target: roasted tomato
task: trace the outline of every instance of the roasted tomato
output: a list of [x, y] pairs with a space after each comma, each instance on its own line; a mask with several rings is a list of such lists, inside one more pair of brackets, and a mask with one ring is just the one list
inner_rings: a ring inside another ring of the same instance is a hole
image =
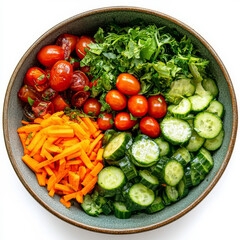
[[54, 107], [55, 112], [59, 111], [63, 111], [66, 107], [70, 107], [68, 103], [66, 102], [62, 96], [58, 95], [50, 101], [52, 102], [52, 103]]
[[93, 77], [90, 73], [89, 75], [90, 70], [90, 67], [88, 66], [83, 66], [85, 67], [80, 67], [80, 70], [86, 74], [91, 81], [93, 78]]
[[35, 67], [31, 67], [27, 72], [25, 76], [24, 83], [25, 81], [25, 84], [32, 86], [38, 85], [42, 85], [43, 84], [48, 80], [47, 75], [44, 70], [40, 69], [42, 68]]
[[32, 106], [32, 110], [34, 114], [35, 117], [42, 117], [48, 113], [51, 114], [55, 113], [54, 112], [54, 107], [52, 103], [53, 102], [47, 101], [42, 101], [36, 100]]
[[64, 55], [65, 53], [63, 48], [59, 46], [55, 45], [47, 45], [40, 50], [37, 55], [37, 58], [40, 63], [46, 67], [52, 67], [56, 62], [60, 60], [64, 60]]
[[156, 119], [155, 119], [151, 117], [145, 117], [141, 119], [140, 124], [140, 129], [142, 133], [152, 138], [155, 138], [159, 136], [160, 134], [160, 126]]
[[49, 81], [50, 83], [51, 88], [57, 91], [63, 91], [67, 89], [70, 85], [72, 80], [73, 74], [73, 70], [72, 66], [69, 62], [62, 60], [55, 63], [51, 70], [50, 77]]
[[113, 119], [113, 115], [110, 113], [104, 112], [102, 113], [98, 116], [97, 123], [100, 129], [103, 130], [107, 130], [112, 128], [114, 123]]
[[126, 73], [121, 73], [117, 78], [116, 82], [116, 86], [120, 92], [126, 95], [135, 95], [139, 93], [141, 88], [140, 83], [133, 75]]
[[130, 114], [126, 112], [121, 112], [117, 114], [114, 121], [115, 125], [118, 128], [116, 129], [123, 130], [127, 130], [133, 127], [137, 122], [136, 120], [131, 120]]
[[54, 98], [58, 95], [58, 92], [55, 90], [49, 87], [50, 88], [48, 88], [42, 92], [41, 96], [43, 101], [48, 101]]
[[84, 103], [83, 108], [84, 113], [85, 113], [92, 116], [98, 116], [100, 112], [101, 108], [101, 103], [95, 98], [90, 98]]
[[72, 105], [75, 106], [79, 108], [81, 108], [86, 101], [90, 95], [90, 92], [86, 91], [79, 91], [73, 95], [71, 101]]
[[24, 85], [18, 92], [18, 96], [22, 101], [27, 103], [28, 102], [28, 98], [31, 98], [32, 100], [36, 100], [41, 96], [39, 96], [34, 92], [30, 89], [32, 88], [27, 85]]
[[83, 91], [85, 87], [85, 86], [89, 86], [89, 80], [87, 76], [86, 76], [84, 72], [77, 70], [79, 71], [74, 71], [73, 74], [72, 80], [71, 82], [70, 89], [74, 91]]
[[148, 101], [145, 96], [139, 95], [135, 95], [131, 97], [130, 97], [128, 101], [128, 108], [131, 113], [134, 117], [142, 117], [147, 114], [148, 110]]
[[88, 48], [86, 49], [91, 49], [87, 46], [89, 45], [87, 44], [94, 43], [94, 39], [90, 37], [86, 36], [81, 36], [78, 41], [76, 45], [76, 52], [79, 58], [82, 59], [85, 57], [86, 53], [85, 49]]
[[119, 91], [117, 90], [112, 90], [108, 92], [105, 98], [105, 100], [110, 106], [112, 110], [119, 111], [123, 110], [127, 105], [127, 100], [126, 96]]
[[157, 118], [161, 118], [165, 116], [167, 112], [167, 104], [163, 96], [159, 95], [155, 95], [157, 96], [153, 96], [149, 97], [148, 102], [149, 107], [148, 112], [148, 114], [152, 117]]
[[68, 34], [61, 34], [58, 38], [56, 42], [56, 45], [61, 46], [64, 51], [64, 59], [68, 59], [73, 50], [74, 50], [79, 39], [79, 37], [74, 35]]

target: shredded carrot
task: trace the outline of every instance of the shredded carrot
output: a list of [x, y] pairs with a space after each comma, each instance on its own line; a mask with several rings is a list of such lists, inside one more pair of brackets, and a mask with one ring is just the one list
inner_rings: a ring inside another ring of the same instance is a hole
[[97, 160], [98, 161], [102, 161], [103, 159], [103, 155], [104, 149], [102, 148], [100, 148], [97, 153], [96, 161]]
[[97, 182], [98, 178], [96, 175], [95, 177], [93, 177], [91, 181], [89, 181], [86, 185], [81, 191], [83, 195], [85, 195], [91, 191], [94, 187]]
[[94, 168], [90, 173], [92, 176], [97, 176], [100, 171], [102, 170], [103, 166], [103, 164], [99, 162], [98, 162], [96, 166]]

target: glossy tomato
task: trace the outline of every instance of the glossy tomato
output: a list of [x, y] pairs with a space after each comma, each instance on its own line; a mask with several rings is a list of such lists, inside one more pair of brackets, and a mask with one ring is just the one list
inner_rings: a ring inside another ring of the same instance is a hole
[[87, 44], [94, 43], [94, 39], [90, 37], [86, 36], [81, 36], [78, 41], [76, 45], [76, 52], [79, 58], [82, 59], [85, 57], [86, 53], [85, 49], [88, 48], [86, 49], [91, 49], [87, 46], [89, 45]]
[[48, 101], [54, 98], [58, 95], [58, 92], [55, 90], [49, 87], [50, 88], [45, 89], [42, 93], [41, 96], [43, 101]]
[[112, 128], [114, 123], [113, 119], [113, 115], [110, 113], [104, 112], [102, 113], [98, 116], [97, 123], [100, 129], [103, 130], [107, 130]]
[[53, 102], [47, 101], [42, 101], [36, 100], [33, 105], [32, 107], [32, 111], [33, 111], [35, 117], [42, 117], [48, 113], [51, 114], [55, 113], [54, 112], [54, 107], [52, 103]]
[[42, 85], [43, 84], [48, 80], [47, 75], [44, 70], [40, 69], [42, 68], [34, 67], [30, 67], [32, 68], [28, 69], [27, 74], [26, 72], [25, 78], [24, 80], [25, 84], [32, 86], [38, 85]]
[[63, 91], [67, 89], [70, 85], [72, 80], [73, 74], [73, 70], [72, 66], [69, 62], [62, 60], [55, 63], [51, 70], [49, 82], [50, 82], [51, 89], [52, 88], [57, 91]]
[[116, 82], [116, 86], [121, 93], [128, 95], [135, 95], [139, 93], [140, 89], [141, 88], [140, 83], [133, 75], [126, 73], [121, 73], [117, 78]]
[[159, 95], [155, 95], [157, 96], [153, 96], [149, 97], [148, 102], [149, 107], [148, 112], [148, 114], [152, 117], [157, 118], [161, 118], [165, 116], [167, 112], [167, 104], [163, 96]]
[[87, 76], [86, 76], [84, 72], [77, 70], [78, 71], [74, 71], [73, 74], [72, 80], [71, 82], [70, 89], [74, 91], [82, 91], [84, 90], [85, 86], [89, 86], [89, 80]]
[[151, 117], [145, 117], [141, 119], [140, 124], [140, 129], [142, 133], [152, 138], [155, 138], [159, 136], [160, 134], [160, 126], [156, 119], [155, 119]]
[[52, 102], [52, 103], [54, 107], [54, 109], [56, 112], [61, 111], [63, 111], [66, 107], [70, 107], [68, 103], [66, 102], [62, 96], [58, 95], [50, 101]]
[[100, 112], [101, 108], [101, 103], [95, 98], [90, 98], [84, 103], [83, 108], [84, 113], [92, 116], [98, 116]]
[[56, 62], [60, 60], [64, 60], [64, 55], [65, 53], [62, 47], [55, 45], [47, 45], [40, 50], [37, 55], [37, 58], [40, 63], [46, 67], [52, 67]]
[[123, 110], [127, 105], [127, 100], [126, 96], [121, 93], [120, 91], [116, 90], [112, 90], [108, 92], [105, 98], [105, 100], [110, 106], [112, 110], [119, 111]]
[[127, 130], [133, 127], [137, 122], [136, 120], [131, 120], [130, 114], [126, 112], [121, 112], [117, 114], [114, 121], [115, 125], [118, 128], [116, 129], [123, 130]]
[[128, 108], [131, 113], [134, 117], [142, 117], [147, 114], [148, 110], [148, 101], [145, 96], [139, 95], [133, 95], [135, 96], [131, 96], [128, 101]]
[[79, 39], [79, 37], [74, 35], [68, 34], [61, 34], [58, 38], [56, 42], [56, 45], [60, 46], [64, 51], [64, 59], [68, 59], [72, 51], [74, 50]]
[[33, 100], [35, 100], [39, 98], [39, 96], [33, 91], [32, 90], [30, 86], [26, 85], [24, 85], [18, 92], [18, 96], [22, 101], [27, 103], [28, 102], [28, 98], [29, 98]]
[[90, 95], [90, 92], [86, 91], [79, 91], [73, 95], [71, 99], [71, 101], [72, 105], [77, 107], [79, 108], [83, 106], [83, 105], [86, 101]]

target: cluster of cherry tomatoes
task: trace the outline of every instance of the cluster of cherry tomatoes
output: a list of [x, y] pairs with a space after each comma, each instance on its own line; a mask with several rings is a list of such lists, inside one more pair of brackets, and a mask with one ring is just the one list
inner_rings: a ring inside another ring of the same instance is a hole
[[69, 34], [61, 34], [54, 45], [48, 45], [40, 49], [37, 55], [37, 59], [42, 66], [29, 68], [24, 79], [24, 84], [18, 92], [18, 96], [23, 102], [30, 103], [31, 109], [25, 113], [30, 120], [36, 117], [42, 117], [46, 114], [64, 110], [67, 107], [73, 107], [81, 108], [85, 114], [91, 115], [97, 117], [97, 121], [100, 129], [105, 130], [113, 128], [113, 124], [118, 130], [127, 130], [135, 126], [140, 118], [139, 124], [141, 132], [151, 137], [158, 137], [160, 133], [160, 126], [156, 119], [162, 118], [167, 113], [167, 105], [164, 99], [161, 95], [148, 97], [148, 99], [142, 95], [138, 95], [141, 89], [140, 83], [133, 75], [126, 73], [122, 73], [117, 77], [116, 86], [117, 90], [112, 90], [107, 93], [105, 100], [110, 106], [112, 110], [118, 112], [113, 120], [113, 113], [101, 112], [101, 103], [95, 98], [90, 98], [90, 89], [97, 84], [97, 80], [93, 80], [89, 74], [89, 67], [80, 67], [80, 62], [86, 55], [86, 49], [89, 49], [88, 44], [95, 42], [91, 37], [85, 36], [80, 37]]

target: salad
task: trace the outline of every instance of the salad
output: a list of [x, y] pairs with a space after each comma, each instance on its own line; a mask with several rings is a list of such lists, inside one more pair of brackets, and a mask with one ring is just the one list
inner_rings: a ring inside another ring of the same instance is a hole
[[203, 58], [198, 50], [187, 37], [172, 29], [162, 26], [140, 24], [136, 26], [122, 27], [113, 24], [104, 29], [100, 27], [93, 37], [87, 36], [78, 36], [66, 33], [59, 36], [54, 44], [43, 47], [37, 54], [38, 66], [30, 67], [25, 76], [23, 85], [17, 94], [24, 104], [23, 108], [27, 121], [21, 121], [25, 126], [19, 127], [18, 132], [24, 148], [23, 160], [35, 173], [40, 186], [46, 186], [50, 196], [61, 195], [60, 201], [68, 208], [75, 202], [80, 203], [82, 209], [91, 216], [114, 214], [118, 218], [126, 219], [139, 212], [155, 213], [185, 197], [191, 189], [202, 182], [215, 164], [211, 154], [221, 147], [224, 137], [224, 132], [222, 120], [224, 113], [223, 105], [217, 99], [219, 90], [209, 69], [209, 61]]

